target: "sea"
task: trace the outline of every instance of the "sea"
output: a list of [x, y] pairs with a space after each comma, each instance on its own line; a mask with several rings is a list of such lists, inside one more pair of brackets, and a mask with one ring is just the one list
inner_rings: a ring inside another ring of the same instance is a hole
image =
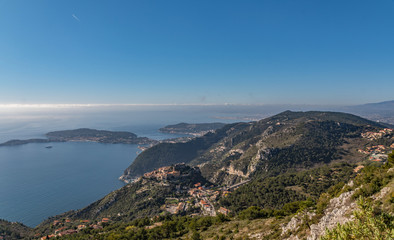
[[[35, 226], [49, 217], [68, 211], [82, 208], [124, 185], [118, 178], [123, 172], [135, 159], [139, 150], [138, 145], [122, 144], [106, 144], [91, 142], [67, 142], [63, 143], [32, 143], [24, 145], [0, 147], [0, 219], [19, 222], [31, 227]], [[170, 106], [129, 105], [8, 105], [0, 107], [0, 142], [16, 139], [43, 138], [47, 132], [51, 131], [81, 128], [90, 128], [115, 131], [130, 131], [142, 137], [147, 137], [158, 140], [180, 137], [184, 135], [166, 134], [159, 131], [161, 127], [182, 122], [192, 123], [221, 122], [227, 123], [245, 121], [253, 121], [276, 113], [283, 110], [266, 108], [245, 106], [241, 107], [228, 105], [218, 106]]]

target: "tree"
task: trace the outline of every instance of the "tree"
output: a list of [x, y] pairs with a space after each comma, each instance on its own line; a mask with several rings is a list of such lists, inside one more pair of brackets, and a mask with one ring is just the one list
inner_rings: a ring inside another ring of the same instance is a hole
[[194, 231], [191, 238], [193, 240], [201, 240], [201, 237], [199, 233], [195, 231]]
[[386, 165], [385, 163], [385, 168], [390, 168], [394, 166], [394, 149], [391, 154], [388, 155], [388, 159]]
[[332, 240], [337, 239], [344, 240], [357, 239], [380, 240], [388, 240], [394, 239], [394, 216], [390, 213], [381, 213], [375, 214], [372, 205], [361, 196], [357, 202], [360, 210], [354, 212], [355, 220], [342, 225], [338, 224], [335, 228], [331, 230], [327, 230], [325, 235], [320, 240]]

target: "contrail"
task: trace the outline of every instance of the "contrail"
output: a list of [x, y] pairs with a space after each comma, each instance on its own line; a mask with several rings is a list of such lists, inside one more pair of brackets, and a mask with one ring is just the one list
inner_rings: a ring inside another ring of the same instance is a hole
[[74, 14], [72, 14], [72, 16], [75, 20], [80, 21], [80, 19]]

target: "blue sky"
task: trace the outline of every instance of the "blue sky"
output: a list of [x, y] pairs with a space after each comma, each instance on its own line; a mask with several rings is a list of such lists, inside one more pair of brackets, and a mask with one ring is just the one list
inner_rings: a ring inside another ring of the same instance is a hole
[[171, 104], [220, 104], [224, 103], [243, 104], [354, 104], [392, 100], [394, 84], [394, 1], [334, 0], [327, 1], [311, 0], [264, 0], [250, 1], [212, 0], [190, 1], [182, 0], [154, 1], [44, 0], [0, 0], [0, 104], [19, 103], [29, 104], [42, 103]]

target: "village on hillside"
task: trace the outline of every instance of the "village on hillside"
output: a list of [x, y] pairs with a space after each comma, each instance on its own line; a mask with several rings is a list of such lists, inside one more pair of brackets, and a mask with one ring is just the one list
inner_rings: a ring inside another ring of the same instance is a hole
[[[368, 160], [374, 161], [377, 162], [381, 162], [387, 160], [388, 155], [394, 148], [394, 143], [391, 143], [391, 145], [386, 145], [386, 146], [382, 144], [376, 145], [367, 146], [363, 149], [358, 149], [358, 153], [359, 152], [366, 155]], [[386, 128], [376, 132], [370, 131], [361, 134], [363, 138], [367, 139], [370, 141], [378, 140], [384, 138], [390, 139], [394, 139], [393, 133], [393, 129]]]
[[[178, 214], [184, 212], [191, 212], [190, 216], [197, 216], [201, 215], [208, 216], [215, 216], [220, 213], [226, 215], [230, 214], [230, 210], [217, 205], [217, 201], [220, 196], [224, 196], [228, 194], [233, 190], [248, 182], [239, 183], [233, 186], [224, 188], [211, 186], [197, 182], [191, 186], [178, 184], [176, 187], [176, 194], [183, 197], [169, 197], [165, 199], [165, 204], [161, 206], [162, 214]], [[105, 224], [111, 221], [111, 216], [108, 216], [97, 221], [93, 221], [84, 219], [74, 220], [69, 219], [55, 220], [50, 224], [53, 229], [53, 233], [45, 236], [41, 236], [41, 240], [57, 237], [74, 234], [79, 232], [86, 228], [97, 229], [102, 229]], [[184, 179], [193, 177], [193, 174], [199, 175], [199, 168], [191, 168], [183, 163], [173, 165], [159, 168], [151, 172], [146, 173], [137, 180], [146, 179], [157, 181], [164, 185], [169, 185], [169, 182], [173, 183], [174, 182], [179, 183]], [[155, 226], [147, 226], [147, 228], [151, 228]]]
[[[190, 210], [194, 210], [192, 215], [201, 215], [216, 216], [218, 212], [226, 215], [231, 211], [222, 207], [215, 208], [215, 204], [220, 196], [230, 193], [227, 188], [223, 188], [204, 185], [199, 182], [191, 186], [177, 185], [176, 189], [178, 193], [187, 193], [185, 197], [175, 198], [177, 197], [166, 198], [166, 203], [160, 208], [163, 210], [171, 214], [176, 214]], [[176, 178], [180, 178], [185, 174], [182, 172], [187, 166], [183, 163], [170, 166], [162, 167], [153, 171], [143, 175], [144, 178], [155, 179], [160, 181], [164, 181]]]

